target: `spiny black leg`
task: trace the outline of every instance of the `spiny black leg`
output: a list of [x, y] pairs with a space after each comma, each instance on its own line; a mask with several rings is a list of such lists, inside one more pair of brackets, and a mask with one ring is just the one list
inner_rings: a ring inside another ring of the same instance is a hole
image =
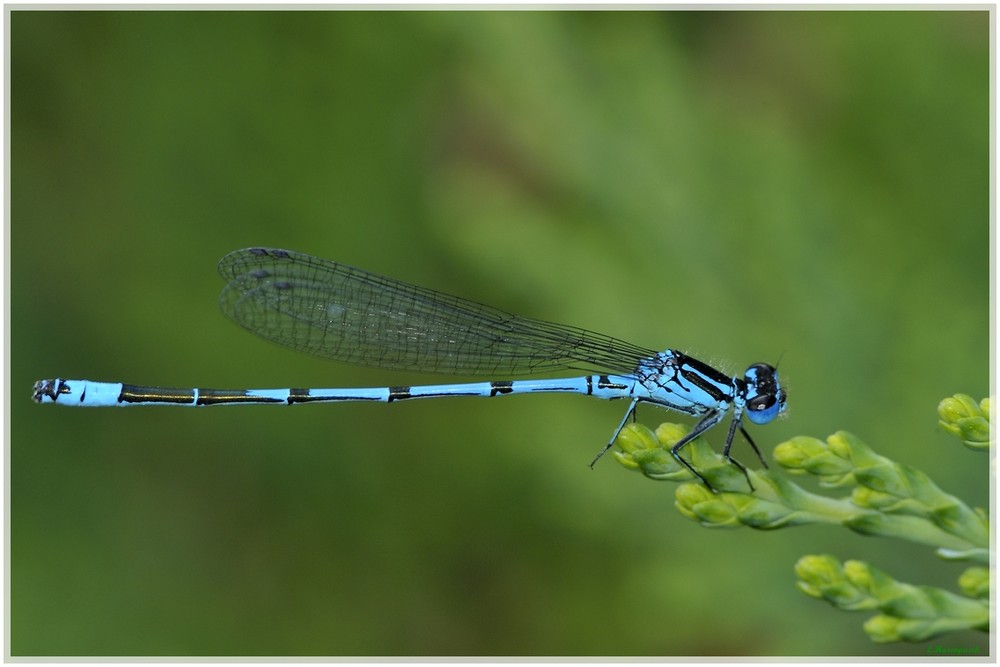
[[708, 415], [698, 422], [692, 430], [673, 445], [670, 451], [673, 457], [685, 467], [711, 491], [714, 493], [719, 493], [695, 468], [680, 455], [680, 450], [696, 438], [717, 424], [722, 419], [722, 413], [716, 412]]
[[743, 436], [753, 449], [765, 469], [769, 466], [752, 439], [749, 434], [740, 423], [740, 430]]
[[605, 446], [589, 464], [592, 470], [597, 462], [613, 445], [630, 416], [635, 420], [634, 414], [635, 416], [636, 407], [640, 399], [637, 398], [632, 401], [628, 410], [607, 444]]
[[[723, 456], [727, 462], [733, 465], [742, 471], [749, 486], [752, 493], [755, 489], [750, 479], [749, 473], [745, 466], [731, 456], [730, 452], [736, 429], [738, 426], [745, 437], [746, 433], [741, 423], [739, 417], [734, 417], [729, 428], [726, 441], [723, 452]], [[751, 442], [751, 446], [757, 451], [756, 446]]]
[[688, 462], [682, 457], [680, 455], [678, 450], [686, 445], [690, 442], [690, 439], [684, 438], [672, 447], [670, 451], [673, 457], [679, 462], [695, 477], [699, 480], [713, 493], [718, 493], [718, 491]]
[[731, 464], [738, 469], [743, 473], [752, 493], [755, 491], [755, 488], [750, 480], [749, 473], [745, 466], [737, 460], [731, 457], [726, 457], [727, 462]]

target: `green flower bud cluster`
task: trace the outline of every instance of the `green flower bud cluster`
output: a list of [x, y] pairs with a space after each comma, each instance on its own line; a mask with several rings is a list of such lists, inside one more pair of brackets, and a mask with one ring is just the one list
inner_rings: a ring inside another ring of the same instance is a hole
[[[675, 493], [675, 504], [681, 514], [709, 528], [733, 528], [744, 526], [767, 530], [811, 523], [837, 524], [864, 535], [893, 537], [935, 547], [940, 558], [989, 563], [989, 519], [984, 509], [974, 509], [939, 488], [925, 473], [879, 455], [853, 434], [840, 431], [823, 440], [799, 436], [775, 447], [774, 459], [788, 474], [813, 476], [823, 488], [841, 490], [841, 498], [809, 492], [780, 474], [750, 470], [751, 491], [743, 474], [700, 437], [688, 444], [681, 453], [707, 480], [716, 493], [699, 483], [681, 483]], [[847, 610], [879, 610], [864, 626], [874, 641], [917, 641], [959, 629], [988, 630], [990, 580], [989, 571], [978, 566], [965, 570], [958, 583], [966, 597], [937, 588], [904, 584], [858, 560], [841, 564], [831, 556], [806, 556], [797, 565], [800, 590]], [[614, 455], [621, 464], [654, 480], [687, 482], [694, 477], [669, 451], [689, 430], [685, 425], [663, 424], [654, 431], [634, 423], [623, 428], [616, 442], [621, 450]], [[990, 399], [977, 403], [961, 393], [941, 402], [938, 409], [943, 429], [960, 438], [969, 449], [984, 450], [992, 444]]]
[[808, 437], [798, 437], [777, 446], [774, 452], [775, 460], [789, 473], [799, 475], [811, 474], [819, 479], [821, 487], [850, 489], [850, 503], [859, 510], [844, 521], [844, 526], [863, 534], [897, 537], [946, 549], [941, 555], [955, 558], [961, 553], [988, 562], [989, 522], [984, 512], [971, 509], [959, 499], [942, 491], [925, 473], [877, 454], [858, 438], [846, 432], [837, 432], [823, 441]]
[[939, 424], [945, 431], [958, 438], [970, 449], [977, 450], [988, 450], [993, 443], [993, 437], [991, 428], [992, 418], [992, 402], [990, 398], [985, 398], [977, 404], [970, 396], [963, 394], [957, 394], [944, 400], [938, 405]]
[[[988, 587], [989, 574], [984, 568], [971, 568], [962, 575], [960, 585], [967, 594], [975, 595], [976, 599], [961, 596], [939, 588], [913, 585], [899, 582], [864, 562], [849, 559], [842, 564], [834, 557], [827, 555], [809, 555], [799, 560], [795, 567], [798, 588], [808, 595], [826, 600], [836, 607], [846, 611], [876, 611], [881, 612], [865, 621], [864, 628], [873, 641], [882, 643], [894, 641], [922, 641], [949, 632], [972, 629], [987, 631], [989, 627], [989, 610]], [[977, 595], [965, 587], [970, 583], [977, 592], [987, 591], [985, 596]]]
[[[619, 434], [616, 443], [621, 450], [613, 453], [616, 459], [628, 469], [635, 470], [654, 480], [667, 481], [686, 481], [695, 478], [688, 469], [678, 462], [670, 452], [670, 448], [691, 430], [684, 425], [667, 423], [661, 424], [655, 432], [635, 422], [625, 426]], [[683, 449], [682, 454], [717, 490], [748, 490], [744, 475], [712, 449], [705, 439], [697, 438]]]
[[[773, 529], [810, 523], [838, 524], [863, 534], [900, 538], [941, 548], [943, 557], [988, 560], [989, 520], [983, 511], [974, 511], [958, 499], [940, 490], [924, 473], [876, 454], [856, 436], [840, 431], [824, 441], [809, 437], [797, 437], [775, 447], [775, 460], [790, 474], [814, 474], [823, 486], [850, 489], [849, 497], [833, 498], [809, 492], [782, 476], [762, 471], [749, 471], [756, 491], [750, 492], [742, 475], [720, 455], [715, 453], [703, 438], [694, 439], [682, 452], [720, 493], [714, 493], [700, 483], [680, 485], [675, 494], [677, 509], [685, 516], [707, 527], [732, 528], [744, 525], [758, 529]], [[654, 432], [639, 424], [629, 424], [622, 430], [617, 443], [622, 450], [614, 455], [626, 467], [657, 480], [682, 481], [693, 477], [670, 453], [670, 447], [688, 432], [685, 426], [664, 423]]]

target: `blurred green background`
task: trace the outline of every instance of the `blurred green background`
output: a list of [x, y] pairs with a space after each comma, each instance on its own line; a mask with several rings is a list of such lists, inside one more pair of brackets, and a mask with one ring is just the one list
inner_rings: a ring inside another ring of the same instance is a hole
[[[76, 410], [37, 406], [29, 400], [32, 381], [55, 376], [180, 386], [362, 386], [442, 380], [319, 362], [256, 339], [218, 313], [216, 261], [233, 248], [268, 244], [331, 258], [525, 314], [589, 328], [656, 349], [678, 347], [732, 372], [779, 357], [791, 400], [789, 418], [752, 431], [765, 452], [792, 435], [851, 430], [883, 454], [930, 472], [938, 483], [976, 505], [988, 504], [988, 460], [961, 448], [937, 428], [936, 404], [956, 391], [982, 398], [989, 390], [989, 13], [979, 12], [75, 12], [13, 11], [10, 16], [10, 510], [10, 651], [15, 655], [927, 655], [929, 645], [989, 648], [981, 634], [956, 635], [922, 645], [873, 645], [860, 628], [866, 614], [844, 614], [795, 590], [792, 566], [807, 552], [863, 559], [904, 581], [954, 587], [963, 565], [941, 562], [928, 549], [817, 526], [773, 532], [704, 530], [673, 509], [674, 484], [651, 482], [606, 458], [592, 471], [587, 466], [627, 407], [571, 396], [273, 408]], [[682, 418], [647, 407], [639, 416], [647, 425]]]

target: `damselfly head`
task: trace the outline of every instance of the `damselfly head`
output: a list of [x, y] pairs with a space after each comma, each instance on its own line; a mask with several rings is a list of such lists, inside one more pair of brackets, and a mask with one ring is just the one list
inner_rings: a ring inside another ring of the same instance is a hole
[[786, 392], [781, 386], [776, 368], [768, 364], [758, 363], [748, 367], [744, 377], [747, 386], [745, 408], [748, 419], [755, 424], [765, 424], [770, 422], [786, 409]]

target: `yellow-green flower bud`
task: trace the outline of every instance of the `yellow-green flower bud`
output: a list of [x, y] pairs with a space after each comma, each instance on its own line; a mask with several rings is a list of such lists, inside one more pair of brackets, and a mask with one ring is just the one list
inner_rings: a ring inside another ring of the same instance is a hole
[[880, 614], [868, 619], [863, 626], [865, 631], [873, 641], [880, 643], [886, 643], [900, 640], [899, 627], [902, 619], [894, 617]]
[[988, 568], [972, 567], [963, 572], [958, 581], [959, 586], [964, 593], [969, 596], [988, 600], [990, 592], [990, 574]]
[[775, 460], [790, 473], [797, 474], [811, 474], [820, 476], [828, 480], [833, 479], [839, 480], [851, 472], [852, 466], [849, 460], [840, 456], [821, 440], [809, 437], [799, 436], [778, 445], [774, 451]]
[[640, 424], [634, 423], [625, 425], [615, 442], [622, 452], [614, 452], [616, 460], [628, 469], [639, 471], [648, 477], [659, 480], [681, 480], [691, 478], [690, 472], [681, 466], [663, 445], [662, 440], [648, 428]]
[[852, 489], [851, 500], [858, 507], [892, 513], [904, 513], [922, 516], [930, 513], [922, 503], [912, 499], [901, 499], [895, 496], [868, 488], [864, 486], [859, 486]]
[[688, 428], [679, 424], [666, 422], [661, 424], [656, 428], [655, 435], [656, 438], [662, 446], [667, 447], [671, 446], [685, 436], [689, 432]]
[[784, 505], [756, 498], [745, 496], [745, 501], [739, 512], [739, 518], [742, 524], [759, 529], [775, 529], [804, 522], [800, 519], [806, 515]]
[[831, 450], [841, 457], [851, 461], [855, 468], [874, 464], [882, 460], [878, 455], [856, 436], [846, 431], [839, 431], [827, 437], [827, 442]]
[[979, 405], [968, 395], [959, 393], [944, 399], [939, 403], [938, 410], [939, 415], [942, 421], [949, 423], [953, 423], [962, 419], [970, 417], [980, 417], [984, 416], [984, 412]]
[[654, 434], [649, 429], [639, 424], [627, 424], [619, 433], [615, 443], [625, 454], [632, 454], [636, 452], [641, 452], [660, 448]]
[[875, 584], [872, 568], [866, 562], [855, 560], [848, 560], [843, 565], [843, 572], [845, 577], [854, 585], [869, 591], [871, 591]]
[[938, 413], [940, 417], [939, 425], [946, 431], [962, 440], [965, 445], [971, 449], [987, 449], [992, 441], [990, 425], [992, 420], [992, 405], [989, 398], [983, 399], [978, 405], [970, 396], [963, 394], [957, 394], [941, 401], [938, 407]]
[[799, 559], [794, 568], [796, 575], [799, 579], [798, 585], [801, 590], [812, 597], [822, 598], [824, 588], [844, 580], [843, 574], [838, 560], [831, 555], [808, 555]]
[[871, 599], [871, 608], [882, 606], [884, 611], [889, 611], [883, 605], [889, 604], [895, 606], [904, 603], [906, 613], [896, 613], [901, 616], [923, 616], [926, 611], [921, 605], [923, 601], [921, 597], [913, 587], [900, 583], [865, 562], [856, 560], [847, 560], [843, 567], [845, 578]]
[[907, 497], [911, 495], [906, 482], [898, 467], [890, 462], [884, 462], [877, 464], [855, 470], [855, 478], [858, 483], [875, 491], [901, 498]]
[[800, 590], [813, 597], [824, 599], [840, 608], [848, 610], [865, 610], [877, 608], [877, 602], [849, 581], [837, 559], [828, 555], [810, 555], [802, 558], [796, 563], [795, 571], [800, 580], [796, 583]]
[[714, 493], [701, 484], [683, 484], [676, 489], [675, 496], [675, 504], [679, 512], [686, 517], [697, 522], [706, 527], [722, 527], [731, 528], [740, 526], [736, 509], [725, 498], [732, 494], [718, 494]]
[[830, 555], [823, 554], [821, 555], [809, 555], [801, 557], [794, 566], [796, 574], [800, 578], [826, 582], [838, 581], [844, 578], [839, 560]]

